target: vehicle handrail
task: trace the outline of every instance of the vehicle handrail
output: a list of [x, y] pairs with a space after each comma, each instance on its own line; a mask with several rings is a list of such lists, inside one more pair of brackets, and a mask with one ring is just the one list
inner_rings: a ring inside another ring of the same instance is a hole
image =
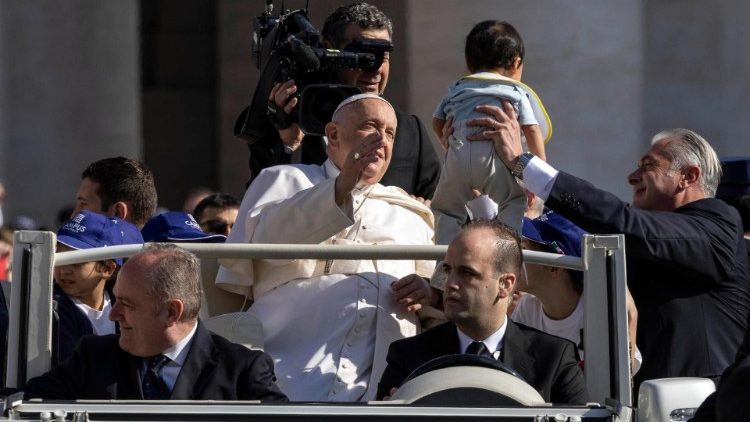
[[[413, 259], [440, 260], [445, 254], [448, 246], [420, 245], [341, 245], [259, 244], [212, 244], [178, 243], [176, 244], [194, 253], [200, 258], [228, 258], [239, 259], [246, 258], [269, 259], [366, 259], [409, 260]], [[54, 264], [56, 266], [124, 257], [131, 257], [140, 251], [144, 245], [136, 244], [55, 253]], [[528, 250], [523, 250], [524, 259], [527, 263], [549, 265], [580, 271], [584, 271], [584, 264], [581, 258]]]

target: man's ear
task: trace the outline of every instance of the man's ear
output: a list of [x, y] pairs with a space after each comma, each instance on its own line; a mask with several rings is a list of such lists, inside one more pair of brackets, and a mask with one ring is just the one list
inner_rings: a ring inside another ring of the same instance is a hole
[[333, 122], [330, 122], [326, 124], [324, 131], [328, 140], [328, 144], [329, 148], [334, 147], [332, 148], [336, 148], [340, 145], [340, 140], [338, 137], [340, 133], [337, 124]]
[[184, 305], [181, 300], [175, 299], [168, 302], [167, 309], [168, 312], [167, 317], [167, 326], [171, 326], [175, 324], [181, 320], [184, 310]]
[[120, 218], [126, 220], [129, 215], [129, 208], [128, 204], [122, 201], [119, 201], [114, 204], [110, 206], [110, 207], [107, 211], [111, 216], [115, 216]]
[[501, 298], [505, 298], [510, 296], [514, 290], [517, 279], [515, 274], [511, 273], [502, 273], [499, 277], [498, 281], [499, 285], [498, 296]]
[[685, 189], [693, 185], [698, 184], [700, 179], [701, 171], [700, 167], [696, 165], [687, 165], [682, 171], [682, 177], [679, 183], [679, 188]]

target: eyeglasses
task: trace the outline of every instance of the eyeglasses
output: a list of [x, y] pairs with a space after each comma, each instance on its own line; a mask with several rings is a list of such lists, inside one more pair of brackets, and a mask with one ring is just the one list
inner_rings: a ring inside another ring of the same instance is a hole
[[212, 219], [214, 220], [208, 220], [199, 224], [205, 233], [215, 234], [219, 234], [228, 235], [231, 228], [232, 228], [233, 224], [225, 222], [227, 221]]

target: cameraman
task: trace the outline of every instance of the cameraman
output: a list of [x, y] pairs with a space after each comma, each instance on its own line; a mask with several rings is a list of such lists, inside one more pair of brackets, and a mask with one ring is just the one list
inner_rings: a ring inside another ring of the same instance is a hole
[[[417, 198], [431, 199], [438, 180], [440, 165], [425, 128], [416, 116], [396, 110], [398, 124], [391, 163], [381, 183], [400, 187]], [[362, 2], [339, 7], [325, 21], [322, 32], [325, 47], [343, 50], [356, 38], [383, 40], [390, 42], [392, 37], [392, 25], [390, 19], [376, 7]], [[255, 144], [251, 145], [250, 165], [253, 179], [265, 167], [286, 163], [321, 164], [327, 159], [325, 143], [322, 137], [309, 135], [305, 136], [295, 122], [288, 127], [277, 132], [270, 130], [268, 136], [274, 146]], [[385, 89], [389, 74], [389, 56], [387, 51], [382, 64], [374, 73], [361, 70], [339, 70], [336, 75], [337, 83], [354, 85], [366, 93], [382, 94]], [[269, 99], [289, 115], [298, 104], [294, 79], [274, 85]]]

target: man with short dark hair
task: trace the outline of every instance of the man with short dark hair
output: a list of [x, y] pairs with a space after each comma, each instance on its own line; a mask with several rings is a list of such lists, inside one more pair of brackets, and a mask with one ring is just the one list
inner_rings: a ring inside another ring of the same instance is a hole
[[225, 193], [217, 192], [202, 199], [196, 206], [192, 213], [202, 230], [207, 233], [213, 233], [217, 234], [228, 235], [233, 226], [238, 214], [240, 205], [238, 200], [233, 196]]
[[70, 360], [48, 373], [30, 380], [24, 389], [26, 397], [64, 400], [89, 399], [256, 400], [285, 401], [286, 397], [276, 387], [272, 359], [263, 352], [250, 350], [210, 333], [198, 320], [201, 300], [199, 260], [195, 255], [172, 244], [150, 244], [122, 266], [114, 291], [116, 301], [110, 312], [110, 319], [119, 322], [120, 335], [92, 336], [82, 338]]
[[[393, 159], [381, 182], [384, 186], [398, 186], [417, 198], [432, 199], [440, 171], [440, 164], [425, 128], [416, 116], [396, 110], [398, 128], [393, 147]], [[278, 164], [296, 163], [321, 165], [326, 159], [326, 143], [322, 137], [303, 134], [298, 124], [294, 123], [286, 127], [278, 127], [278, 132], [269, 125], [268, 135], [262, 140], [251, 145], [250, 165], [253, 179], [264, 168]], [[327, 17], [322, 30], [322, 37], [326, 48], [345, 50], [358, 38], [391, 42], [393, 31], [390, 19], [376, 7], [367, 3], [359, 2], [340, 7]], [[374, 71], [366, 71], [359, 69], [338, 71], [335, 77], [337, 83], [357, 86], [362, 92], [383, 95], [389, 77], [390, 59], [389, 52], [385, 52], [385, 57], [380, 67]], [[298, 104], [297, 89], [294, 79], [274, 85], [269, 98], [282, 113], [291, 114]]]
[[628, 284], [639, 313], [637, 341], [643, 356], [643, 365], [635, 377], [636, 387], [641, 381], [656, 378], [694, 376], [718, 379], [724, 369], [733, 362], [747, 327], [750, 293], [747, 253], [740, 218], [736, 210], [714, 197], [721, 173], [721, 167], [715, 151], [699, 134], [686, 129], [665, 130], [654, 136], [651, 147], [640, 160], [637, 169], [627, 177], [633, 188], [632, 206], [578, 178], [555, 169], [529, 153], [522, 153], [519, 130], [512, 105], [505, 103], [503, 107], [479, 106], [488, 115], [472, 123], [490, 128], [474, 139], [494, 139], [497, 153], [514, 175], [524, 181], [528, 189], [542, 198], [547, 206], [591, 233], [624, 233], [626, 242]]
[[377, 397], [381, 399], [392, 394], [415, 369], [432, 359], [451, 354], [478, 354], [497, 359], [518, 372], [526, 382], [536, 389], [547, 402], [583, 404], [588, 400], [583, 375], [578, 363], [579, 359], [574, 343], [513, 322], [506, 316], [513, 290], [522, 271], [522, 254], [518, 236], [514, 230], [495, 220], [474, 220], [466, 224], [450, 244], [442, 265], [447, 278], [443, 295], [443, 309], [450, 322], [436, 327], [414, 337], [393, 342], [388, 350], [387, 365], [379, 384]]
[[77, 215], [81, 210], [88, 210], [110, 216], [116, 216], [135, 225], [140, 229], [153, 214], [157, 205], [157, 194], [152, 173], [145, 164], [137, 160], [124, 157], [111, 157], [94, 162], [85, 169], [81, 176], [82, 180], [76, 196], [76, 207], [71, 216]]

